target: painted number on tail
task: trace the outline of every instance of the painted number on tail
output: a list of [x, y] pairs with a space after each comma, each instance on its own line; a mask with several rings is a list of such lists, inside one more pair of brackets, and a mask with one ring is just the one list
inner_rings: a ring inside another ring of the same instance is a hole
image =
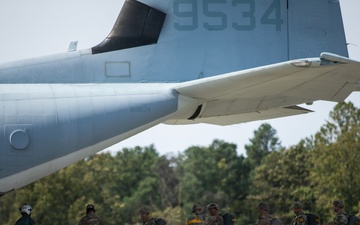
[[[256, 0], [174, 0], [173, 11], [174, 15], [179, 18], [179, 22], [174, 22], [174, 28], [180, 31], [192, 31], [200, 28], [204, 28], [210, 30], [224, 30], [230, 27], [233, 29], [240, 31], [250, 31], [256, 29], [257, 22], [263, 25], [273, 25], [276, 31], [281, 31], [283, 20], [281, 17], [281, 0], [273, 0], [264, 11], [260, 5], [256, 6]], [[226, 11], [220, 9], [224, 6], [232, 10], [236, 10], [236, 18], [230, 18]], [[256, 16], [256, 11], [263, 10], [262, 14], [259, 19]]]

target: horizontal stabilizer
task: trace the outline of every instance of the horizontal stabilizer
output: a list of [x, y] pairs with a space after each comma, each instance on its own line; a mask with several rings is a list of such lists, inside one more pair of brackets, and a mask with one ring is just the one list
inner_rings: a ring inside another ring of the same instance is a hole
[[294, 60], [230, 73], [208, 78], [200, 79], [179, 84], [175, 89], [182, 95], [196, 99], [202, 103], [202, 107], [201, 112], [196, 114], [196, 118], [190, 118], [194, 120], [187, 123], [202, 122], [220, 124], [229, 124], [249, 121], [275, 118], [283, 116], [292, 115], [309, 112], [310, 111], [293, 106], [297, 105], [322, 100], [340, 102], [344, 100], [354, 91], [359, 91], [360, 75], [360, 62], [355, 61], [344, 57], [329, 53], [323, 53], [321, 58], [314, 58]]

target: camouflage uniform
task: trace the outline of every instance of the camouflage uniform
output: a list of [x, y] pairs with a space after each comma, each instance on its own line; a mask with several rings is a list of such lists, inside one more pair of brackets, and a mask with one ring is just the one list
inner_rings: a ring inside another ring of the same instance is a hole
[[85, 216], [79, 221], [79, 225], [104, 225], [104, 224], [101, 218], [95, 214], [96, 211], [94, 205], [90, 204], [89, 203], [86, 207], [86, 216]]
[[204, 225], [204, 215], [200, 214], [199, 211], [200, 213], [202, 209], [201, 205], [197, 204], [194, 204], [192, 209], [193, 215], [188, 218], [186, 224], [187, 225]]
[[292, 223], [292, 225], [307, 225], [308, 220], [306, 215], [302, 212], [299, 214], [294, 216]]
[[[139, 212], [143, 221], [142, 222], [143, 225], [156, 225], [155, 220], [154, 218], [149, 218], [150, 210], [147, 206], [143, 206], [145, 207], [140, 208]], [[142, 216], [146, 215], [145, 216], [145, 217]], [[144, 221], [145, 220], [147, 221]]]
[[294, 211], [295, 215], [292, 221], [292, 225], [307, 225], [308, 221], [308, 219], [304, 212], [302, 210], [303, 206], [302, 206], [301, 202], [297, 201], [292, 204], [292, 207]]
[[142, 225], [156, 225], [155, 220], [152, 218], [147, 221], [142, 223], [144, 224]]
[[215, 203], [210, 203], [207, 207], [208, 210], [211, 210], [216, 209], [216, 212], [210, 213], [210, 215], [206, 215], [205, 220], [205, 225], [224, 225], [224, 221], [222, 216], [218, 213], [219, 208], [217, 204]]
[[222, 216], [220, 215], [212, 216], [208, 215], [207, 217], [206, 215], [205, 221], [205, 225], [224, 225], [224, 221]]
[[88, 214], [82, 218], [81, 219], [79, 223], [79, 225], [104, 225], [104, 224], [101, 218], [98, 216], [94, 214], [90, 215], [92, 214]]
[[198, 215], [194, 213], [194, 214], [187, 219], [186, 225], [204, 225], [204, 222], [203, 215]]
[[344, 213], [337, 213], [335, 218], [334, 219], [334, 220], [327, 224], [332, 225], [347, 225], [348, 221], [348, 216]]
[[259, 212], [260, 214], [256, 223], [256, 225], [270, 225], [271, 222], [273, 218], [268, 214], [269, 210], [269, 207], [267, 203], [262, 202], [258, 204], [257, 207], [259, 210]]
[[334, 212], [336, 212], [336, 215], [333, 221], [330, 222], [326, 225], [347, 225], [348, 221], [348, 216], [344, 211], [344, 203], [340, 200], [335, 200], [333, 203], [334, 208]]
[[273, 217], [267, 214], [264, 215], [260, 215], [256, 224], [257, 225], [270, 225], [271, 222], [273, 218], [271, 218]]

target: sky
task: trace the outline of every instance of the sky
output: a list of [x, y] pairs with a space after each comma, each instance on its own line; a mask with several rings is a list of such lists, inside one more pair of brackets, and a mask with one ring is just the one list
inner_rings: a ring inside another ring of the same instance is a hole
[[[0, 0], [0, 63], [2, 62], [66, 52], [71, 41], [78, 41], [78, 49], [85, 49], [96, 45], [102, 41], [111, 30], [123, 3], [123, 0], [65, 0], [61, 1], [49, 0]], [[221, 126], [201, 124], [197, 125], [167, 125], [161, 124], [134, 136], [104, 151], [115, 152], [125, 147], [146, 146], [153, 144], [160, 154], [171, 154], [180, 152], [191, 146], [208, 146], [216, 139], [236, 144], [238, 153], [245, 154], [244, 146], [250, 143], [249, 139], [253, 137], [253, 133], [263, 123], [268, 123], [277, 131], [277, 135], [285, 148], [296, 144], [302, 139], [314, 135], [329, 118], [329, 113], [337, 103], [318, 101], [311, 105], [300, 105], [316, 112], [307, 114], [263, 121], [251, 122], [227, 126]], [[358, 23], [359, 19], [360, 0], [340, 0], [346, 37], [348, 43], [349, 57], [356, 60], [360, 61], [360, 31]], [[360, 93], [358, 92], [350, 95], [345, 101], [352, 101], [358, 109], [360, 105]]]

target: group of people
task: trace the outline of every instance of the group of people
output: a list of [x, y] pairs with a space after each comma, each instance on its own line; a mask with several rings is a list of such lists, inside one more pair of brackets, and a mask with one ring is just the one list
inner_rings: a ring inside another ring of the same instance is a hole
[[[211, 203], [207, 205], [207, 207], [209, 214], [202, 214], [202, 208], [200, 204], [194, 204], [192, 208], [192, 212], [193, 214], [187, 219], [186, 224], [187, 225], [219, 225], [224, 225], [224, 221], [222, 216], [220, 215], [219, 210], [219, 206], [215, 203]], [[143, 225], [156, 225], [155, 218], [150, 217], [150, 211], [148, 207], [142, 207], [139, 211], [142, 221]]]
[[[208, 211], [209, 211], [209, 215], [205, 215], [201, 214], [202, 208], [200, 204], [195, 204], [192, 208], [193, 215], [187, 220], [186, 224], [191, 225], [203, 224], [210, 225], [224, 225], [223, 217], [219, 213], [219, 209], [218, 205], [214, 203], [210, 203], [207, 207]], [[94, 204], [88, 204], [86, 207], [86, 215], [79, 220], [79, 225], [105, 225], [101, 218], [95, 213], [96, 211]], [[22, 217], [16, 221], [15, 225], [35, 225], [34, 220], [30, 217], [31, 215], [32, 208], [29, 204], [25, 204], [19, 208], [20, 214], [21, 212]], [[150, 217], [150, 212], [149, 208], [145, 206], [145, 207], [140, 208], [139, 212], [143, 225], [156, 225], [155, 218]]]
[[[215, 203], [211, 203], [207, 205], [208, 214], [202, 214], [202, 206], [198, 203], [193, 205], [192, 210], [192, 215], [186, 220], [186, 225], [224, 225], [224, 217], [219, 212], [219, 206]], [[327, 225], [348, 225], [348, 217], [344, 209], [344, 203], [340, 200], [335, 200], [333, 203], [333, 210], [336, 215], [333, 221], [326, 224]], [[104, 225], [102, 218], [95, 214], [96, 210], [93, 204], [88, 204], [86, 207], [86, 215], [80, 220], [79, 225]], [[303, 213], [303, 207], [301, 203], [297, 201], [292, 204], [292, 208], [295, 215], [292, 221], [291, 225], [310, 225], [307, 214]], [[259, 216], [256, 225], [270, 225], [274, 219], [269, 213], [269, 204], [262, 202], [257, 205]], [[15, 225], [35, 225], [35, 223], [31, 216], [32, 207], [28, 204], [24, 204], [19, 209], [22, 217], [16, 221]], [[156, 225], [155, 219], [150, 216], [150, 211], [148, 207], [141, 207], [139, 212], [143, 225]]]
[[[100, 217], [95, 214], [96, 210], [93, 204], [88, 204], [86, 207], [86, 215], [79, 220], [79, 225], [105, 225]], [[31, 218], [31, 214], [32, 208], [29, 204], [23, 204], [19, 209], [20, 212], [22, 216], [16, 221], [15, 225], [35, 225], [35, 221]]]
[[224, 220], [222, 216], [220, 215], [219, 210], [219, 206], [215, 203], [211, 203], [207, 205], [207, 209], [209, 213], [210, 214], [202, 214], [202, 208], [200, 204], [194, 204], [192, 208], [192, 212], [193, 214], [187, 219], [186, 224], [187, 225], [214, 225], [224, 225]]
[[[326, 225], [347, 225], [348, 223], [348, 217], [344, 209], [344, 203], [340, 200], [336, 200], [332, 202], [333, 206], [333, 210], [335, 214], [335, 219], [334, 217], [333, 221], [327, 223]], [[292, 221], [291, 225], [309, 225], [309, 220], [308, 215], [303, 212], [303, 206], [301, 202], [297, 201], [292, 204], [292, 209], [295, 215]], [[259, 217], [257, 221], [256, 225], [270, 225], [274, 218], [269, 214], [269, 207], [267, 203], [259, 203], [257, 206], [259, 213]]]

